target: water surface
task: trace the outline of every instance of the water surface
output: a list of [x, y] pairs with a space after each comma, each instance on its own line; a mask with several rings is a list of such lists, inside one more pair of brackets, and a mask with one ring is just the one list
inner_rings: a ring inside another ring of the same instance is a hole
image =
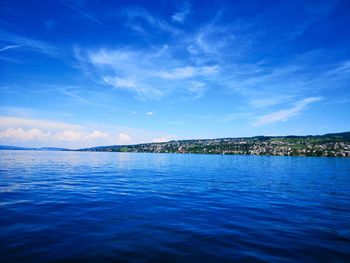
[[65, 262], [69, 261], [94, 262], [233, 262], [350, 262], [350, 159], [339, 158], [240, 156], [116, 153], [15, 151], [0, 151], [0, 262]]

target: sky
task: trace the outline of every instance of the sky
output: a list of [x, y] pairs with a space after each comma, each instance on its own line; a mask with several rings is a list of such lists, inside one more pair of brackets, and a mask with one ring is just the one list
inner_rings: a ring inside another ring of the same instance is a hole
[[158, 142], [181, 139], [237, 137], [263, 135], [303, 135], [350, 131], [350, 1], [297, 0], [269, 1], [264, 0], [218, 1], [120, 1], [75, 0], [37, 1], [1, 0], [0, 5], [0, 144], [30, 147], [56, 147], [77, 148], [101, 145], [130, 144], [145, 142]]

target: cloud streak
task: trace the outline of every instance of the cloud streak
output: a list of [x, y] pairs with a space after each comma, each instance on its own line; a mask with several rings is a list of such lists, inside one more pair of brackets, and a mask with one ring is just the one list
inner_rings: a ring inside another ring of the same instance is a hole
[[3, 43], [8, 43], [10, 44], [4, 47], [0, 50], [0, 52], [2, 52], [11, 49], [17, 49], [21, 48], [21, 50], [28, 50], [28, 51], [41, 53], [52, 57], [60, 57], [62, 54], [62, 50], [55, 45], [54, 44], [43, 41], [25, 37], [20, 36], [1, 30], [0, 31], [0, 41], [5, 42]]
[[189, 66], [181, 68], [176, 68], [170, 71], [165, 71], [157, 73], [158, 76], [165, 79], [185, 79], [197, 76], [206, 76], [214, 74], [218, 72], [218, 66], [217, 65], [213, 66], [193, 67]]
[[0, 49], [0, 53], [1, 52], [12, 49], [18, 48], [22, 46], [23, 45], [8, 45]]
[[254, 124], [254, 126], [260, 126], [282, 121], [287, 121], [291, 118], [298, 115], [304, 110], [305, 110], [308, 105], [319, 101], [322, 100], [322, 97], [310, 97], [297, 102], [294, 106], [290, 108], [284, 109], [271, 113], [264, 115], [257, 119], [257, 120]]
[[104, 26], [104, 24], [93, 16], [88, 13], [87, 12], [82, 10], [71, 4], [66, 1], [62, 1], [63, 4], [68, 7], [84, 16], [86, 18], [102, 26]]
[[39, 129], [52, 130], [58, 130], [56, 129], [63, 130], [65, 129], [70, 130], [79, 130], [83, 128], [81, 125], [73, 124], [64, 122], [48, 120], [37, 119], [27, 118], [16, 117], [6, 116], [0, 116], [0, 128], [4, 129], [7, 128], [28, 128], [35, 127]]

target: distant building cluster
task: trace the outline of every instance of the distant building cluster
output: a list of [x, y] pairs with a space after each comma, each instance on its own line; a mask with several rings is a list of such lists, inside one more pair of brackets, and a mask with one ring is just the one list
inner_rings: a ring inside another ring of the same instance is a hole
[[263, 136], [247, 138], [229, 138], [219, 139], [197, 140], [187, 140], [173, 141], [161, 143], [152, 143], [132, 145], [101, 147], [86, 149], [84, 150], [95, 151], [124, 152], [142, 152], [165, 153], [187, 153], [210, 154], [228, 154], [251, 155], [264, 155], [287, 156], [313, 156], [336, 157], [350, 157], [350, 140], [345, 136], [330, 136], [324, 135], [322, 136], [297, 136], [275, 137], [267, 137]]

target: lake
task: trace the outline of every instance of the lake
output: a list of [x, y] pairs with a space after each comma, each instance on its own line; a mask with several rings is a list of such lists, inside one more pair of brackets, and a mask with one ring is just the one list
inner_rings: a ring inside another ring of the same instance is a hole
[[182, 262], [350, 262], [350, 159], [341, 158], [203, 155], [77, 152], [10, 151], [0, 151], [0, 262]]

